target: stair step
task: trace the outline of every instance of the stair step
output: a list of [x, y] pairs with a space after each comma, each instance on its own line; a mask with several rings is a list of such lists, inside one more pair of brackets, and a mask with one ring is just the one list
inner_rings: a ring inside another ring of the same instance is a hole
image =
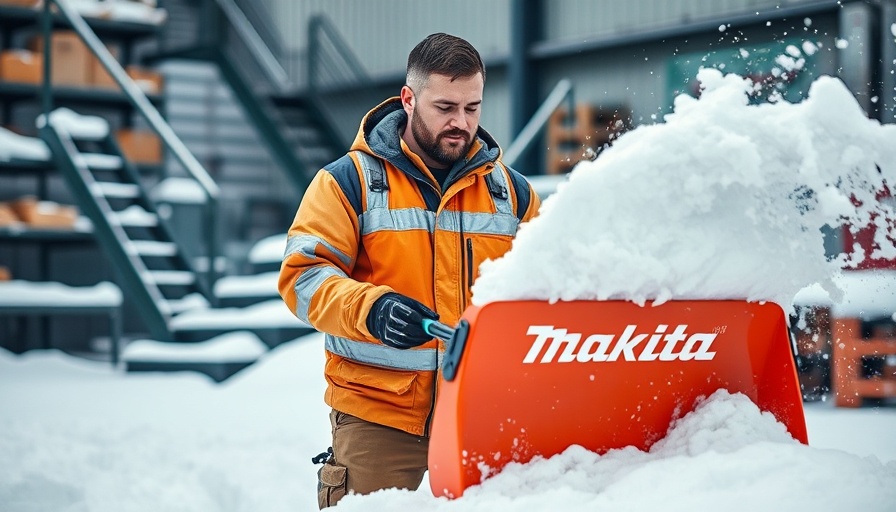
[[119, 212], [114, 213], [112, 221], [117, 223], [122, 226], [127, 227], [154, 227], [158, 225], [158, 215], [152, 212], [148, 212], [139, 206], [133, 205]]
[[132, 252], [141, 256], [166, 257], [176, 256], [178, 248], [176, 244], [169, 242], [145, 241], [131, 241], [132, 244], [131, 248]]
[[158, 305], [162, 311], [172, 315], [176, 315], [188, 310], [200, 308], [208, 308], [210, 303], [202, 296], [198, 294], [191, 294], [179, 299], [166, 300]]
[[117, 170], [122, 168], [123, 164], [123, 159], [116, 155], [100, 153], [81, 153], [80, 156], [81, 160], [86, 167], [95, 170]]
[[94, 196], [102, 196], [110, 198], [131, 199], [140, 197], [140, 190], [139, 185], [127, 183], [105, 182], [97, 182], [91, 185], [91, 191]]
[[159, 285], [182, 286], [191, 285], [196, 282], [196, 277], [194, 273], [189, 271], [176, 271], [166, 270], [164, 271], [149, 271], [144, 279]]

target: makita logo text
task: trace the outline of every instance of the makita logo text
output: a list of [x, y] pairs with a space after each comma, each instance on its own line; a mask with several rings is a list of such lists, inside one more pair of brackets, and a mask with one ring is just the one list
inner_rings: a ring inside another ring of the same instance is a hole
[[522, 363], [534, 363], [541, 356], [539, 363], [598, 362], [623, 361], [687, 361], [694, 360], [701, 361], [712, 360], [716, 353], [709, 350], [716, 337], [717, 333], [686, 333], [687, 325], [679, 325], [667, 333], [668, 325], [658, 325], [653, 333], [637, 333], [638, 325], [628, 325], [618, 338], [613, 334], [591, 334], [582, 341], [583, 335], [579, 333], [570, 333], [565, 329], [552, 326], [531, 325], [526, 334], [537, 336]]

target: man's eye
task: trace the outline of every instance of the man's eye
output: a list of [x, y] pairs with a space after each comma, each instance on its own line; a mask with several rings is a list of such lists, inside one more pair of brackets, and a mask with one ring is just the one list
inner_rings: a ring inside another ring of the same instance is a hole
[[452, 109], [449, 107], [441, 106], [437, 106], [437, 109], [442, 112], [446, 113], [450, 111]]
[[467, 113], [471, 113], [470, 114], [474, 113], [478, 111], [478, 108], [476, 107], [469, 107], [465, 109]]

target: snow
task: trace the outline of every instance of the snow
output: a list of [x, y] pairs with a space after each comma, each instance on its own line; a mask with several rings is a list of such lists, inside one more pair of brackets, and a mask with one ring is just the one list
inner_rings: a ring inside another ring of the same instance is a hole
[[280, 299], [261, 302], [244, 308], [202, 308], [192, 309], [172, 319], [169, 324], [172, 329], [179, 331], [226, 328], [241, 328], [245, 329], [262, 328], [307, 327], [305, 323], [295, 317]]
[[237, 331], [224, 334], [202, 342], [190, 343], [166, 343], [148, 339], [141, 339], [130, 342], [122, 353], [122, 359], [129, 362], [146, 361], [179, 361], [202, 362], [238, 362], [255, 361], [267, 351], [267, 346], [253, 333], [245, 331]]
[[[71, 358], [56, 351], [33, 351], [17, 357], [0, 349], [0, 460], [5, 461], [0, 496], [3, 510], [178, 511], [316, 511], [316, 469], [309, 459], [327, 448], [330, 428], [323, 399], [323, 336], [317, 333], [277, 346], [252, 366], [219, 385], [199, 373], [123, 373], [107, 364]], [[390, 490], [342, 501], [338, 510], [519, 511], [546, 510], [721, 510], [752, 512], [759, 510], [829, 511], [840, 510], [891, 511], [896, 495], [896, 437], [896, 408], [837, 409], [822, 401], [806, 405], [810, 447], [789, 439], [781, 426], [742, 396], [719, 393], [676, 424], [668, 436], [647, 453], [628, 448], [599, 456], [576, 447], [549, 459], [537, 459], [525, 465], [513, 464], [455, 502], [433, 497], [426, 480], [417, 492]]]
[[97, 153], [81, 153], [76, 155], [75, 156], [74, 160], [78, 166], [91, 167], [89, 168], [96, 170], [119, 170], [122, 166], [122, 158], [116, 155]]
[[114, 214], [114, 220], [118, 222], [121, 226], [142, 227], [155, 227], [158, 223], [158, 219], [157, 215], [144, 209], [142, 206], [134, 204], [121, 211]]
[[266, 237], [255, 243], [249, 253], [248, 260], [254, 264], [278, 262], [282, 261], [286, 248], [287, 234], [283, 233]]
[[52, 156], [45, 142], [39, 138], [20, 135], [0, 126], [0, 161], [7, 161], [15, 159], [37, 161], [48, 161]]
[[86, 306], [107, 307], [116, 307], [122, 304], [122, 294], [118, 286], [110, 282], [101, 282], [91, 286], [71, 286], [57, 282], [12, 280], [10, 281], [0, 281], [0, 308], [5, 306], [70, 307]]
[[[542, 300], [724, 298], [773, 300], [786, 307], [799, 293], [846, 308], [889, 307], [893, 298], [887, 273], [839, 274], [853, 259], [826, 260], [819, 228], [846, 216], [854, 225], [865, 225], [874, 211], [872, 200], [855, 209], [849, 197], [872, 198], [881, 177], [893, 180], [896, 161], [893, 126], [883, 127], [865, 118], [844, 86], [830, 77], [817, 80], [804, 103], [749, 105], [742, 79], [705, 71], [699, 76], [706, 88], [700, 100], [680, 97], [664, 124], [638, 128], [622, 137], [596, 161], [581, 163], [545, 202], [541, 216], [523, 227], [508, 256], [487, 264], [474, 289], [476, 303], [521, 298]], [[78, 360], [53, 351], [33, 351], [19, 357], [0, 350], [0, 458], [4, 463], [0, 502], [8, 510], [316, 511], [316, 469], [309, 458], [325, 450], [331, 437], [323, 395], [324, 337], [317, 333], [277, 346], [250, 367], [219, 385], [199, 374], [126, 374], [108, 364]], [[509, 466], [456, 501], [433, 497], [426, 481], [418, 491], [389, 490], [343, 499], [338, 510], [531, 511], [535, 510], [726, 511], [753, 512], [759, 510], [892, 512], [896, 497], [896, 408], [835, 409], [829, 401], [806, 404], [809, 447], [792, 440], [781, 425], [743, 396], [717, 392], [675, 423], [666, 437], [645, 453], [630, 447], [598, 455], [573, 446], [559, 456]], [[280, 300], [240, 309], [192, 310], [173, 319], [175, 328], [268, 327], [297, 322]]]
[[[838, 226], [843, 218], [856, 227], [867, 225], [878, 211], [877, 221], [896, 218], [892, 206], [876, 201], [874, 195], [884, 181], [896, 182], [896, 125], [882, 125], [866, 117], [848, 89], [839, 80], [824, 76], [814, 81], [804, 102], [749, 105], [747, 94], [754, 86], [736, 75], [705, 69], [697, 75], [704, 88], [700, 100], [681, 94], [664, 123], [639, 128], [623, 135], [595, 161], [579, 163], [555, 194], [545, 200], [540, 215], [520, 230], [511, 250], [503, 258], [482, 264], [482, 274], [473, 287], [473, 303], [520, 299], [560, 300], [629, 299], [640, 303], [673, 299], [737, 299], [774, 301], [788, 309], [799, 290], [816, 283], [836, 297], [841, 293], [832, 277], [843, 267], [858, 262], [842, 257], [827, 261], [821, 229], [827, 225]], [[891, 238], [880, 249], [882, 255], [894, 250]], [[856, 208], [849, 198], [854, 197], [864, 205]]]
[[217, 280], [215, 284], [215, 296], [221, 298], [244, 297], [260, 297], [271, 296], [278, 297], [278, 287], [279, 271], [272, 271], [251, 275], [242, 275], [226, 276]]
[[180, 177], [170, 177], [163, 180], [153, 188], [151, 195], [155, 201], [179, 204], [204, 204], [207, 200], [207, 194], [200, 184], [193, 179]]
[[844, 272], [835, 276], [834, 281], [838, 288], [843, 291], [842, 298], [834, 302], [829, 293], [816, 284], [809, 286], [798, 292], [794, 299], [795, 304], [811, 306], [824, 306], [831, 307], [832, 314], [837, 317], [851, 317], [869, 320], [893, 316], [896, 312], [896, 270], [864, 270]]
[[[50, 113], [50, 121], [52, 125], [61, 129], [75, 137], [87, 140], [99, 140], [109, 135], [109, 124], [104, 118], [96, 116], [81, 115], [68, 108], [59, 108]], [[45, 114], [40, 114], [37, 119], [37, 127], [42, 128], [45, 122]]]

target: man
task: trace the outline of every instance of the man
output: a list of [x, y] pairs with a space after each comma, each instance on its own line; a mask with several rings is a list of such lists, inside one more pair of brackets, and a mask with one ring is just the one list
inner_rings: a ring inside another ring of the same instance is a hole
[[389, 487], [417, 489], [427, 469], [427, 451], [443, 344], [424, 332], [422, 319], [437, 319], [453, 327], [468, 304], [481, 261], [498, 258], [510, 248], [519, 224], [533, 218], [539, 207], [539, 199], [522, 176], [499, 162], [500, 148], [491, 136], [479, 127], [485, 72], [479, 53], [464, 39], [441, 33], [428, 36], [409, 54], [406, 83], [398, 97], [385, 101], [365, 115], [350, 152], [318, 172], [304, 196], [291, 228], [279, 281], [280, 293], [292, 312], [325, 334], [327, 388], [324, 401], [331, 407], [332, 455], [319, 472], [319, 507], [333, 506], [347, 491], [362, 494]]

